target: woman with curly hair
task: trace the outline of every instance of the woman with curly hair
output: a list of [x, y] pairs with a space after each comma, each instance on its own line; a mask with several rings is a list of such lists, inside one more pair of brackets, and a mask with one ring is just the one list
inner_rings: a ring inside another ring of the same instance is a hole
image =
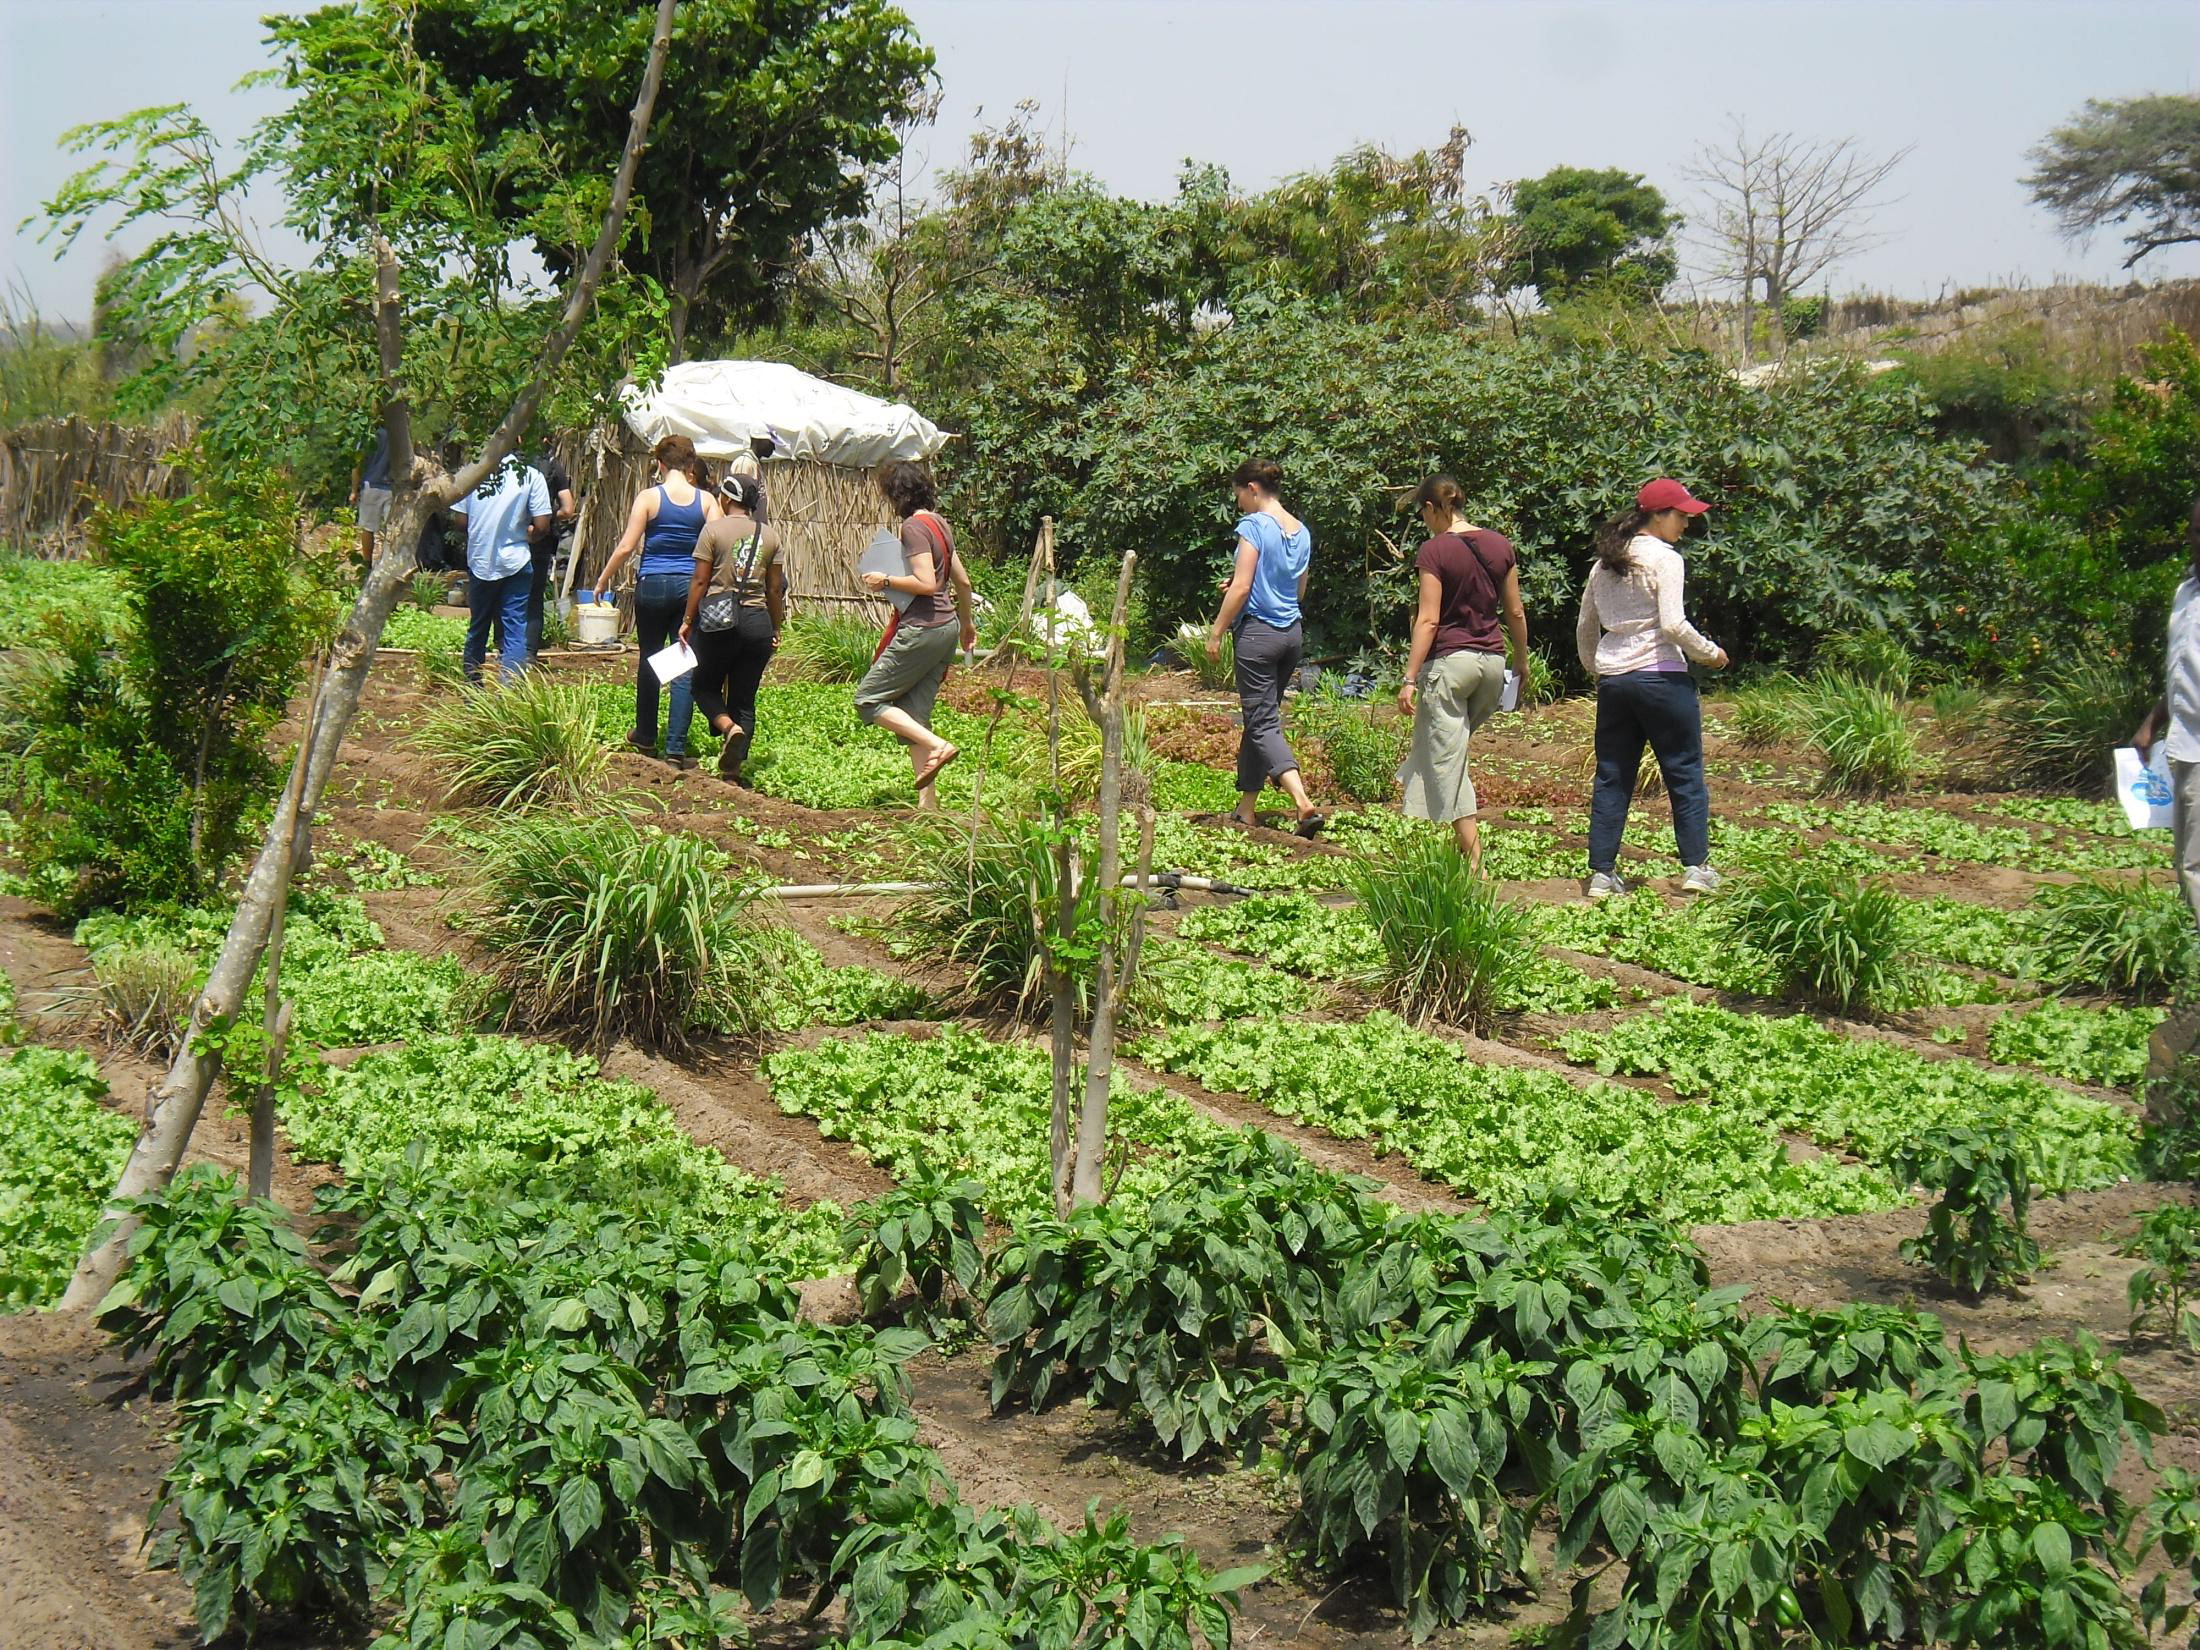
[[937, 512], [934, 480], [916, 463], [899, 459], [884, 466], [877, 477], [880, 491], [899, 519], [904, 571], [898, 574], [865, 573], [862, 582], [871, 593], [908, 598], [893, 617], [871, 667], [856, 689], [855, 705], [863, 721], [886, 728], [909, 747], [919, 808], [936, 807], [934, 780], [959, 754], [958, 747], [930, 731], [935, 699], [959, 644], [968, 653], [976, 644], [970, 579], [954, 547], [952, 534]]

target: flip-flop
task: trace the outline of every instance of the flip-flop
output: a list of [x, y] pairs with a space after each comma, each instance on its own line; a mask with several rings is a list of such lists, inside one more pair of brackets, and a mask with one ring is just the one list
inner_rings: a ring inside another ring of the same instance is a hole
[[1299, 820], [1294, 828], [1294, 834], [1303, 839], [1313, 840], [1326, 825], [1326, 816], [1319, 812], [1314, 812]]
[[723, 735], [723, 743], [717, 762], [717, 770], [721, 776], [731, 779], [737, 774], [740, 764], [738, 741], [743, 737], [744, 731], [738, 723], [730, 726]]
[[951, 744], [944, 744], [915, 776], [915, 787], [920, 790], [932, 782], [940, 771], [959, 756], [959, 748]]

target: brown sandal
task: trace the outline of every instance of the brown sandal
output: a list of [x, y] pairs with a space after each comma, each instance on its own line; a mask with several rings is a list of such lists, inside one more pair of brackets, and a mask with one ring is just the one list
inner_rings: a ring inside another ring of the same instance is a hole
[[920, 791], [933, 782], [939, 772], [959, 756], [959, 748], [950, 743], [942, 745], [916, 774], [915, 786]]

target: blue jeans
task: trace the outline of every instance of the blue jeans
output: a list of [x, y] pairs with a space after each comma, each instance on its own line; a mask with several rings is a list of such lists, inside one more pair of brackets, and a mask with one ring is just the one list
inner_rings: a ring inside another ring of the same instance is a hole
[[492, 624], [498, 628], [501, 678], [508, 682], [524, 670], [526, 661], [526, 609], [531, 574], [526, 568], [502, 579], [485, 580], [468, 573], [469, 624], [463, 654], [465, 674], [469, 682], [480, 682]]
[[[655, 574], [638, 577], [635, 588], [636, 633], [639, 650], [636, 684], [636, 718], [632, 738], [637, 745], [654, 747], [657, 739], [660, 683], [647, 662], [650, 655], [668, 645], [677, 635], [685, 610], [692, 575]], [[694, 672], [676, 678], [670, 686], [669, 724], [665, 734], [665, 755], [684, 756], [693, 713]]]
[[1703, 765], [1700, 697], [1694, 680], [1684, 672], [1638, 671], [1599, 679], [1594, 744], [1596, 764], [1590, 820], [1588, 861], [1592, 872], [1613, 872], [1646, 741], [1655, 753], [1670, 801], [1678, 850], [1684, 867], [1706, 865], [1709, 859], [1709, 800]]

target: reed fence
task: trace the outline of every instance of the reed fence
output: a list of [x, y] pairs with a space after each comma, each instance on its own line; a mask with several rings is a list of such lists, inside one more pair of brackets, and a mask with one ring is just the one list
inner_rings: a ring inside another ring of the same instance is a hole
[[147, 426], [69, 418], [30, 422], [0, 432], [0, 544], [17, 551], [52, 557], [68, 556], [80, 548], [93, 513], [101, 506], [119, 507], [144, 498], [176, 498], [189, 489], [187, 475], [175, 460], [195, 430], [189, 418], [175, 417]]
[[[769, 520], [780, 532], [791, 607], [798, 611], [857, 614], [882, 627], [889, 609], [863, 592], [855, 563], [878, 530], [895, 525], [867, 470], [839, 467], [808, 460], [773, 459], [763, 463], [761, 477]], [[559, 456], [573, 478], [579, 510], [574, 537], [575, 589], [590, 588], [622, 535], [633, 500], [651, 482], [648, 449], [622, 427], [571, 432], [559, 439]], [[706, 460], [715, 475], [724, 461]]]

